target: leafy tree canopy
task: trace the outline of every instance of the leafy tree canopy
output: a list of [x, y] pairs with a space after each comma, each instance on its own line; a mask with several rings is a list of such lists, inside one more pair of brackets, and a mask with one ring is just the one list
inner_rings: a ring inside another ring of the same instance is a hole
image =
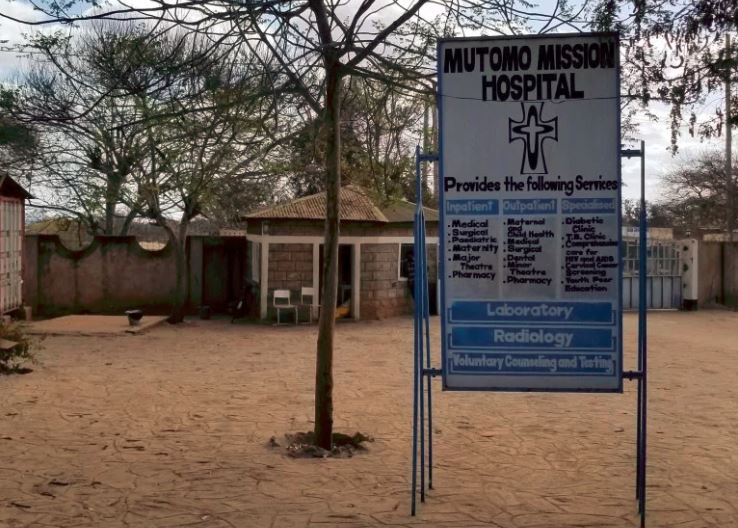
[[[708, 138], [720, 134], [724, 124], [722, 105], [718, 100], [711, 114], [701, 111], [708, 95], [721, 92], [727, 75], [735, 81], [738, 68], [738, 42], [733, 41], [726, 49], [726, 36], [738, 29], [738, 3], [731, 0], [674, 0], [666, 2], [655, 0], [600, 0], [589, 11], [593, 29], [620, 32], [623, 46], [622, 62], [624, 95], [636, 105], [646, 109], [651, 101], [660, 101], [670, 105], [671, 137], [672, 152], [677, 152], [681, 125], [687, 124], [690, 134]], [[738, 117], [731, 116], [731, 125], [738, 123]]]

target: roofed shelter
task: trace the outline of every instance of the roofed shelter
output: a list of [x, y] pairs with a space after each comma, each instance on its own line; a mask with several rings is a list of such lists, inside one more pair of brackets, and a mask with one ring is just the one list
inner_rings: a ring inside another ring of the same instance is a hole
[[[340, 188], [340, 216], [338, 304], [347, 307], [353, 319], [375, 319], [410, 313], [412, 309], [412, 300], [408, 286], [407, 255], [413, 251], [413, 224], [415, 204], [405, 201], [395, 201], [388, 204], [377, 203], [364, 188], [350, 185]], [[299, 303], [301, 287], [313, 287], [317, 293], [311, 304], [320, 305], [319, 295], [321, 291], [326, 193], [324, 192], [246, 214], [248, 240], [255, 244], [250, 267], [260, 287], [260, 316], [263, 320], [272, 314], [272, 292], [277, 289], [289, 289], [294, 303]], [[438, 214], [436, 210], [425, 208], [431, 297], [435, 292], [438, 234]]]
[[25, 222], [25, 199], [33, 197], [25, 189], [9, 176], [0, 173], [0, 315], [22, 307], [23, 238]]

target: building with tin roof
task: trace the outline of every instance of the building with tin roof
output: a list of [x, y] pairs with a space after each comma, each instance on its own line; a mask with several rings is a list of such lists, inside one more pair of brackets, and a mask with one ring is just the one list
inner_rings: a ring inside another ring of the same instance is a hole
[[[412, 265], [407, 266], [413, 250], [413, 223], [415, 204], [405, 201], [396, 201], [386, 204], [378, 203], [364, 188], [348, 184], [340, 192], [339, 283], [338, 296], [339, 312], [355, 319], [375, 319], [410, 313], [413, 306], [407, 279], [413, 275]], [[300, 304], [303, 288], [313, 288], [317, 294], [307, 299], [307, 304], [319, 305], [323, 264], [323, 249], [326, 196], [324, 192], [246, 214], [251, 279], [259, 284], [260, 318], [272, 317], [273, 311], [273, 295], [275, 290], [290, 290], [292, 304]], [[431, 304], [435, 307], [437, 246], [438, 242], [438, 211], [425, 208]], [[299, 315], [303, 320], [308, 316], [304, 312]]]
[[9, 176], [0, 172], [0, 315], [16, 310], [22, 306], [23, 296], [23, 238], [25, 223], [25, 200], [32, 197], [25, 189]]

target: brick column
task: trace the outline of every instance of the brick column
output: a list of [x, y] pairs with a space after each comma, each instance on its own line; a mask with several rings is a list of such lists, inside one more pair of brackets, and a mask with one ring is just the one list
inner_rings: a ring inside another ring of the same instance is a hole
[[268, 307], [268, 284], [269, 250], [269, 242], [264, 241], [261, 243], [260, 254], [260, 319], [267, 319]]
[[319, 257], [320, 243], [313, 243], [312, 248], [312, 286], [314, 289], [313, 306], [319, 306], [321, 294], [320, 287], [320, 274], [322, 271], [320, 268], [320, 261]]
[[189, 304], [190, 308], [195, 309], [202, 304], [203, 276], [203, 242], [202, 237], [188, 237], [189, 261]]
[[360, 308], [361, 286], [361, 243], [355, 243], [352, 245], [351, 262], [352, 269], [351, 286], [351, 312], [353, 320], [360, 320]]

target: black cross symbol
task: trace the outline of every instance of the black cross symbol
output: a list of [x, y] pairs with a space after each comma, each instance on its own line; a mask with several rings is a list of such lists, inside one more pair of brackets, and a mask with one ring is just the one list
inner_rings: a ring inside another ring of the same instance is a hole
[[543, 153], [543, 142], [547, 139], [558, 141], [558, 117], [546, 120], [541, 117], [543, 107], [543, 103], [533, 103], [526, 107], [524, 103], [521, 103], [523, 116], [520, 121], [509, 118], [509, 142], [518, 141], [523, 141], [524, 145], [523, 159], [521, 165], [521, 174], [547, 174], [545, 159]]

